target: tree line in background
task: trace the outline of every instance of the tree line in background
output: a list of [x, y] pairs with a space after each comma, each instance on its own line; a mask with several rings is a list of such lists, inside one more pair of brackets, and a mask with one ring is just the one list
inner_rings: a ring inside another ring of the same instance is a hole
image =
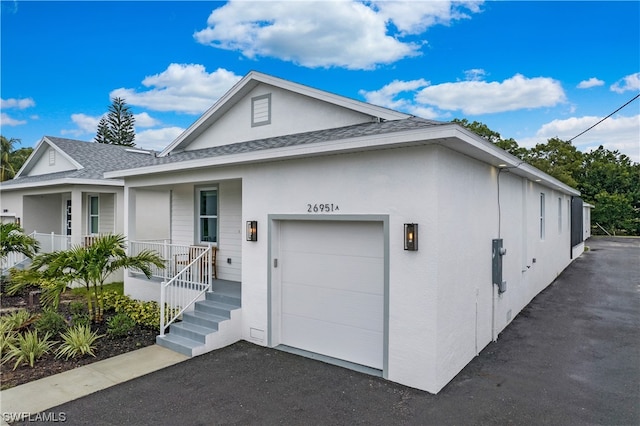
[[[634, 163], [626, 155], [600, 147], [590, 152], [585, 153], [579, 152], [570, 142], [555, 138], [548, 139], [547, 143], [537, 145], [529, 149], [518, 145], [514, 138], [503, 139], [499, 133], [490, 129], [484, 124], [476, 121], [470, 122], [466, 119], [454, 119], [453, 122], [465, 127], [499, 147], [566, 184], [579, 190], [584, 201], [595, 206], [592, 213], [593, 234], [605, 232], [616, 235], [640, 235], [640, 163]], [[134, 117], [124, 99], [114, 98], [106, 116], [101, 119], [98, 125], [95, 142], [130, 146], [135, 146]], [[21, 140], [0, 136], [1, 147], [0, 154], [0, 181], [12, 179], [32, 152], [32, 148], [14, 149]]]
[[455, 119], [452, 121], [463, 126], [531, 165], [541, 170], [568, 185], [579, 190], [583, 201], [594, 205], [591, 218], [594, 234], [601, 234], [605, 232], [615, 235], [640, 235], [640, 163], [634, 163], [625, 155], [616, 150], [611, 151], [601, 146], [590, 152], [584, 153], [577, 150], [570, 141], [565, 141], [558, 138], [552, 138], [529, 149], [519, 146], [514, 139], [503, 139], [499, 133], [491, 130], [484, 124], [476, 121], [470, 122], [465, 119]]

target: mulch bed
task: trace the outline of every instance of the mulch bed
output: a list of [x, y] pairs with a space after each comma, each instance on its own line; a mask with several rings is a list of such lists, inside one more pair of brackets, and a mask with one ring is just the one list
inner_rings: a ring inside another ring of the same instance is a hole
[[[13, 369], [15, 362], [9, 361], [0, 366], [0, 389], [6, 389], [102, 360], [151, 345], [155, 344], [155, 339], [159, 330], [136, 326], [126, 337], [112, 338], [106, 335], [107, 329], [107, 321], [115, 313], [107, 311], [103, 322], [92, 324], [92, 329], [104, 336], [97, 340], [94, 351], [95, 357], [88, 355], [75, 358], [56, 358], [54, 353], [45, 354], [36, 361], [33, 368], [25, 364]], [[38, 294], [32, 294], [33, 306], [29, 302], [29, 294], [38, 289], [28, 288], [16, 296], [7, 296], [3, 293], [0, 299], [1, 314], [9, 313], [12, 309], [23, 308], [35, 313], [40, 313], [42, 309], [38, 302]], [[74, 296], [68, 291], [63, 294], [58, 311], [67, 317], [69, 303], [73, 301], [85, 301], [82, 297]], [[61, 341], [60, 337], [51, 340]]]

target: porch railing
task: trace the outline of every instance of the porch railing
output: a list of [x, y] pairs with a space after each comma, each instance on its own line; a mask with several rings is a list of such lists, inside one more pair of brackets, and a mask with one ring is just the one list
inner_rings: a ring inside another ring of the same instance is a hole
[[164, 261], [164, 268], [162, 268], [151, 265], [151, 269], [152, 277], [161, 279], [166, 281], [172, 278], [190, 262], [190, 258], [192, 259], [196, 257], [207, 249], [207, 247], [201, 246], [194, 246], [175, 244], [170, 244], [168, 240], [143, 240], [129, 242], [129, 256], [135, 256], [145, 250], [155, 251]]
[[207, 247], [190, 246], [185, 254], [173, 259], [176, 265], [185, 265], [177, 274], [167, 281], [162, 281], [160, 299], [160, 335], [163, 336], [169, 325], [175, 321], [206, 292], [211, 290], [211, 285], [213, 280], [212, 255], [213, 251], [211, 246]]
[[39, 242], [40, 248], [40, 253], [50, 253], [55, 251], [68, 250], [71, 246], [71, 237], [66, 235], [61, 235], [53, 233], [40, 233], [36, 231], [29, 235], [33, 237]]
[[[56, 234], [54, 233], [41, 233], [34, 231], [27, 236], [37, 239], [40, 248], [38, 253], [50, 253], [56, 251], [69, 249], [71, 245], [71, 241], [70, 236]], [[18, 265], [26, 261], [28, 257], [21, 253], [11, 252], [4, 258], [0, 260], [0, 270], [5, 271]]]

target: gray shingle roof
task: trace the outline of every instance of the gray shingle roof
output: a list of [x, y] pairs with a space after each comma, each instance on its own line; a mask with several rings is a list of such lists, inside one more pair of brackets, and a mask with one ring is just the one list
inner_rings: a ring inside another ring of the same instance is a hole
[[29, 177], [20, 177], [10, 181], [3, 182], [3, 187], [24, 183], [38, 183], [58, 179], [102, 179], [105, 172], [181, 162], [199, 159], [219, 157], [227, 155], [247, 153], [264, 150], [325, 142], [428, 128], [449, 123], [413, 117], [405, 119], [366, 123], [342, 127], [261, 139], [189, 151], [175, 152], [163, 157], [127, 151], [127, 147], [95, 143], [52, 137], [46, 137], [84, 167], [84, 169]]
[[396, 132], [428, 128], [449, 123], [423, 119], [416, 117], [411, 117], [406, 119], [358, 124], [354, 125], [275, 137], [195, 150], [172, 153], [168, 156], [155, 158], [155, 164], [163, 164], [242, 153], [316, 143], [320, 143], [353, 138], [385, 134]]
[[35, 176], [22, 176], [2, 183], [3, 188], [18, 184], [37, 183], [61, 179], [89, 179], [102, 180], [105, 172], [114, 170], [134, 168], [150, 164], [154, 155], [127, 151], [130, 147], [89, 142], [47, 136], [45, 137], [67, 154], [71, 158], [84, 167], [79, 170], [72, 170]]

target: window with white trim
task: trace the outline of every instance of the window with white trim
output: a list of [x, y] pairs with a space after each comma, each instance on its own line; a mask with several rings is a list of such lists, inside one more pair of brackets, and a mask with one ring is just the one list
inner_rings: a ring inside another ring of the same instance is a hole
[[562, 198], [559, 197], [558, 200], [558, 234], [561, 234], [562, 232]]
[[197, 196], [198, 198], [198, 209], [197, 207], [198, 217], [197, 221], [198, 227], [198, 241], [201, 243], [217, 243], [218, 227], [218, 188], [204, 188], [198, 190]]
[[91, 195], [88, 198], [88, 233], [92, 235], [99, 233], [99, 197]]
[[539, 219], [540, 235], [540, 240], [544, 240], [545, 238], [545, 195], [544, 193], [540, 193], [540, 215]]

